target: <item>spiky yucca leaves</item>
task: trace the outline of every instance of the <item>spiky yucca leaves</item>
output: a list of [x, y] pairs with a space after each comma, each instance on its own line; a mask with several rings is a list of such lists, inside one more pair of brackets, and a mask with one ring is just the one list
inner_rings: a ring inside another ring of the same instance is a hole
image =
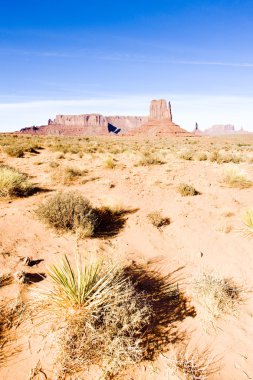
[[122, 283], [118, 277], [117, 279], [116, 269], [113, 267], [104, 273], [101, 260], [97, 262], [83, 265], [80, 257], [76, 261], [76, 271], [72, 266], [65, 255], [60, 265], [52, 265], [49, 270], [48, 273], [52, 281], [52, 285], [53, 285], [48, 294], [50, 301], [56, 304], [61, 308], [70, 307], [89, 307], [98, 301], [104, 295], [103, 292], [106, 292], [108, 286], [112, 281]]
[[243, 232], [247, 237], [253, 238], [253, 209], [251, 209], [247, 211], [243, 217], [243, 221], [245, 225], [245, 229], [244, 227]]
[[105, 269], [100, 260], [93, 263], [82, 263], [80, 256], [76, 261], [76, 268], [72, 266], [66, 255], [60, 264], [52, 265], [48, 273], [52, 285], [36, 294], [34, 303], [40, 304], [45, 321], [56, 321], [58, 328], [54, 329], [57, 355], [56, 360], [56, 369], [58, 378], [62, 378], [67, 374], [73, 374], [86, 369], [92, 364], [99, 364], [107, 376], [116, 373], [127, 365], [136, 363], [143, 359], [145, 350], [142, 346], [142, 335], [151, 318], [151, 311], [144, 293], [137, 292], [134, 286], [122, 270], [111, 265]]

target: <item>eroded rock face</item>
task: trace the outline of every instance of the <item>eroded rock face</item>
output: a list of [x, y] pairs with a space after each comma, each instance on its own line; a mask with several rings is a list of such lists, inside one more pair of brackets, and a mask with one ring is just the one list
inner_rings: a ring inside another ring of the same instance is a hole
[[150, 106], [150, 114], [149, 119], [152, 120], [161, 120], [166, 119], [172, 121], [171, 106], [170, 101], [167, 106], [167, 103], [165, 99], [161, 99], [157, 100], [152, 100]]
[[138, 134], [148, 134], [157, 136], [171, 134], [175, 135], [184, 133], [186, 132], [173, 122], [170, 102], [167, 103], [165, 99], [160, 99], [158, 100], [152, 100], [150, 106], [150, 112], [149, 116], [104, 116], [100, 114], [63, 115], [57, 115], [53, 121], [48, 122], [48, 125], [38, 127], [24, 128], [19, 132], [24, 133], [50, 135], [82, 136], [101, 135], [108, 135], [108, 131], [107, 127], [109, 123], [121, 129], [121, 134], [129, 135]]

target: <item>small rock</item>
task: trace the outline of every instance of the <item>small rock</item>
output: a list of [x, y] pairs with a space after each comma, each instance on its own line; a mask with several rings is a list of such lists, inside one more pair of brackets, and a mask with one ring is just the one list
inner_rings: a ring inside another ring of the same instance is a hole
[[18, 271], [13, 274], [14, 281], [21, 284], [25, 282], [26, 277], [26, 273], [23, 271]]
[[26, 266], [30, 266], [32, 259], [31, 261], [30, 257], [26, 256], [28, 257], [24, 257], [22, 260], [24, 265]]

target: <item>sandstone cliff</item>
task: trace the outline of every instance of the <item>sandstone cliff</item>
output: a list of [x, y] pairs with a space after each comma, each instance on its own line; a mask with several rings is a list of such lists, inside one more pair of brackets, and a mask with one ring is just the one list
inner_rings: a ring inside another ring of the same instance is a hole
[[121, 129], [121, 134], [127, 135], [144, 134], [142, 133], [156, 136], [173, 134], [174, 135], [188, 133], [172, 121], [172, 115], [170, 102], [167, 104], [166, 100], [162, 99], [158, 100], [152, 100], [150, 106], [150, 112], [149, 116], [104, 116], [100, 114], [63, 115], [57, 115], [53, 121], [50, 119], [47, 126], [24, 128], [19, 132], [33, 134], [78, 136], [85, 135], [108, 135], [108, 131], [107, 127], [109, 123]]

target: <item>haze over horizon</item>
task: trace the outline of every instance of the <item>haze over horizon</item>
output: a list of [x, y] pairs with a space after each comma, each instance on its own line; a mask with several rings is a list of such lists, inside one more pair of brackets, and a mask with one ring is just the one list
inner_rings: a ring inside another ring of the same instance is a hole
[[252, 42], [253, 38], [253, 1], [224, 0], [204, 1], [162, 0], [158, 2], [138, 1], [119, 2], [94, 0], [90, 2], [77, 0], [49, 1], [25, 0], [21, 2], [15, 0], [1, 4], [0, 43], [0, 132], [15, 131], [28, 126], [45, 124], [57, 114], [101, 113], [105, 115], [148, 115], [149, 101], [154, 98], [165, 98], [171, 101], [174, 121], [187, 130], [192, 130], [197, 121], [201, 130], [216, 124], [234, 124], [237, 129], [242, 128], [253, 132], [252, 92], [253, 64]]

